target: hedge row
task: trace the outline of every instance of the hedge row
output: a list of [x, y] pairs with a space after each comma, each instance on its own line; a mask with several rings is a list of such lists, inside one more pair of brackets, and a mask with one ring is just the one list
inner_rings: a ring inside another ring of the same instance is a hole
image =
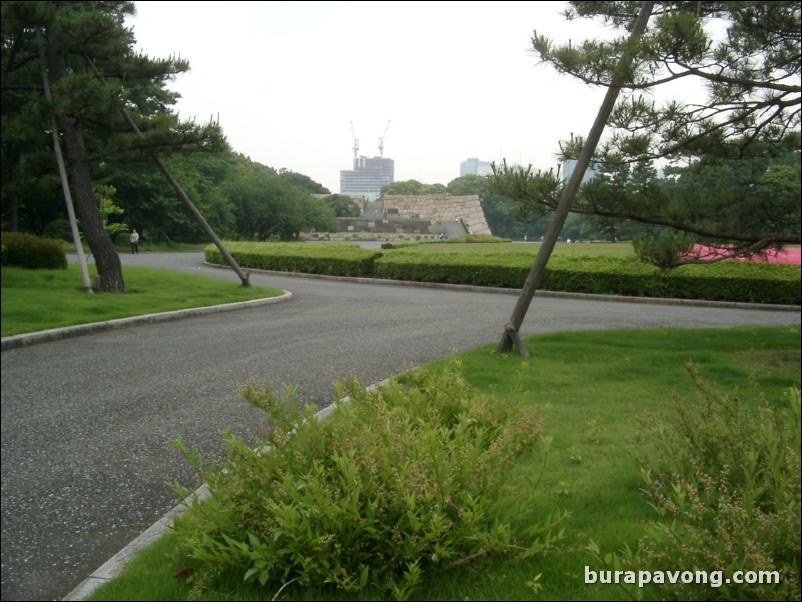
[[12, 266], [33, 269], [67, 269], [67, 261], [65, 249], [58, 241], [39, 237], [31, 234], [16, 232], [1, 232], [0, 237], [2, 249], [1, 261], [3, 266]]
[[[800, 304], [800, 268], [796, 265], [733, 261], [704, 265], [687, 265], [666, 273], [632, 258], [594, 256], [586, 257], [555, 257], [550, 259], [538, 290], [614, 295], [796, 305]], [[381, 252], [363, 249], [352, 243], [317, 245], [309, 243], [287, 244], [231, 243], [228, 248], [241, 267], [246, 268], [387, 279], [509, 288], [522, 288], [533, 261], [532, 255], [519, 253], [447, 254], [436, 251], [411, 253], [387, 248]], [[206, 261], [223, 264], [223, 259], [215, 247], [206, 249]]]
[[[744, 262], [722, 262], [705, 265], [688, 265], [666, 272], [632, 258], [598, 257], [554, 257], [549, 260], [539, 290], [644, 297], [669, 298], [798, 305], [800, 301], [800, 269], [797, 265]], [[376, 277], [380, 278], [515, 288], [522, 287], [531, 268], [533, 257], [521, 254], [481, 255], [466, 254], [450, 255], [433, 253], [426, 254], [388, 253], [376, 262]]]
[[[374, 261], [381, 256], [381, 252], [363, 249], [353, 243], [328, 243], [324, 244], [306, 243], [268, 243], [235, 242], [226, 244], [226, 248], [241, 268], [246, 268], [339, 276], [362, 277], [374, 277]], [[216, 246], [210, 246], [205, 249], [206, 262], [225, 265], [226, 261]]]

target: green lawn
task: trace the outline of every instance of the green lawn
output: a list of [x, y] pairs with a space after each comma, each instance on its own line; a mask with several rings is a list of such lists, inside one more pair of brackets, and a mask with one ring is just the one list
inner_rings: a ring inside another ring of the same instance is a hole
[[[474, 253], [495, 255], [514, 254], [526, 255], [534, 258], [540, 247], [540, 243], [454, 243], [443, 242], [428, 244], [423, 243], [403, 247], [404, 252], [416, 252], [427, 253], [434, 249], [443, 253]], [[625, 258], [635, 258], [635, 254], [632, 244], [628, 242], [616, 243], [570, 243], [560, 242], [555, 245], [552, 256], [559, 257], [599, 256]]]
[[[644, 494], [636, 460], [650, 442], [644, 439], [639, 420], [649, 416], [666, 417], [673, 411], [673, 398], [695, 399], [695, 389], [684, 368], [692, 360], [701, 376], [723, 392], [738, 388], [743, 403], [752, 404], [761, 395], [771, 404], [779, 404], [786, 387], [800, 386], [800, 332], [797, 326], [772, 328], [672, 329], [566, 333], [540, 335], [525, 339], [532, 358], [495, 354], [493, 344], [460, 354], [466, 376], [474, 387], [491, 394], [501, 402], [512, 395], [537, 406], [545, 423], [544, 434], [553, 439], [544, 472], [542, 453], [526, 455], [509, 476], [509, 484], [538, 488], [540, 514], [568, 511], [564, 539], [555, 550], [541, 558], [520, 562], [503, 559], [484, 559], [430, 578], [412, 600], [515, 600], [536, 599], [595, 600], [628, 599], [618, 587], [584, 584], [584, 566], [601, 567], [584, 548], [594, 540], [604, 553], [618, 551], [623, 545], [636, 546], [646, 522], [656, 517]], [[130, 564], [123, 576], [100, 589], [91, 600], [163, 599], [168, 600], [263, 600], [273, 597], [281, 583], [269, 583], [266, 589], [243, 585], [241, 574], [221, 574], [207, 582], [193, 574], [198, 562], [183, 555], [175, 538], [170, 534]], [[377, 600], [376, 592], [340, 593], [322, 585], [312, 589], [289, 586], [281, 593], [282, 600]], [[538, 592], [530, 583], [540, 574]]]
[[[103, 293], [88, 294], [84, 289], [79, 267], [70, 264], [66, 270], [33, 270], [11, 267], [2, 267], [2, 337], [56, 328], [122, 318], [151, 313], [236, 302], [278, 296], [283, 291], [261, 287], [244, 287], [238, 282], [231, 282], [203, 276], [142, 267], [123, 266], [123, 273], [127, 291], [122, 295]], [[96, 274], [95, 265], [90, 265], [90, 275]]]

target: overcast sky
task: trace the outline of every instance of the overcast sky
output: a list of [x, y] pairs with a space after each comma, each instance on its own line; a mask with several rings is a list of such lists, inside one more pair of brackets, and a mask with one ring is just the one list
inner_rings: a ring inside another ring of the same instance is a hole
[[233, 149], [260, 163], [304, 174], [339, 193], [339, 171], [351, 168], [354, 142], [350, 125], [353, 121], [361, 155], [379, 156], [378, 143], [387, 126], [383, 155], [395, 160], [395, 179], [447, 184], [459, 175], [460, 163], [471, 156], [488, 161], [503, 159], [542, 169], [556, 167], [557, 142], [573, 133], [586, 136], [605, 93], [560, 75], [546, 65], [538, 65], [530, 41], [534, 28], [557, 41], [580, 40], [604, 33], [584, 22], [568, 22], [560, 15], [564, 2], [202, 2], [136, 1], [137, 15], [130, 20], [140, 50], [155, 58], [179, 55], [189, 61], [191, 69], [169, 86], [183, 96], [176, 107], [182, 117], [194, 117], [201, 123], [217, 117]]

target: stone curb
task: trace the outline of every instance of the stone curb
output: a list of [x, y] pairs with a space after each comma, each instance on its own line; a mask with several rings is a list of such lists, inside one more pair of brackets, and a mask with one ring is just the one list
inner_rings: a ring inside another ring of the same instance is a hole
[[[210, 495], [209, 485], [204, 484], [197, 489], [150, 527], [95, 571], [61, 600], [66, 601], [80, 601], [89, 596], [100, 587], [118, 576], [129, 562], [139, 553], [163, 536], [171, 528], [173, 518], [186, 510], [196, 499], [202, 501]], [[319, 421], [327, 418], [336, 411], [337, 404], [330, 404], [314, 414], [314, 418]], [[367, 387], [370, 390], [388, 384], [390, 380], [386, 379]], [[339, 403], [346, 403], [350, 400], [346, 396]]]
[[184, 309], [105, 321], [62, 328], [52, 329], [31, 333], [10, 336], [0, 339], [0, 350], [4, 351], [40, 343], [132, 326], [139, 324], [150, 324], [181, 319], [189, 317], [236, 310], [282, 302], [290, 300], [293, 296], [291, 292], [285, 290], [281, 296], [203, 307]]
[[119, 575], [130, 560], [140, 552], [162, 537], [172, 525], [172, 519], [185, 510], [195, 497], [201, 500], [206, 498], [211, 492], [205, 484], [195, 491], [193, 495], [189, 496], [180, 504], [175, 507], [95, 571], [61, 600], [68, 601], [80, 601], [91, 595], [97, 589]]

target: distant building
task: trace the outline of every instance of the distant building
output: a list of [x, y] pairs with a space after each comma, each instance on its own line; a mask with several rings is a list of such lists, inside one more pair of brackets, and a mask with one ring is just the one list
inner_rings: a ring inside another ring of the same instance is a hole
[[388, 158], [378, 157], [369, 158], [364, 156], [360, 156], [354, 159], [353, 170], [340, 170], [340, 193], [346, 195], [356, 195], [364, 197], [367, 201], [374, 201], [379, 197], [382, 187], [394, 182], [394, 161]]
[[492, 164], [488, 161], [482, 161], [477, 158], [469, 158], [460, 163], [460, 176], [471, 175], [478, 175], [483, 176], [488, 175], [492, 175]]
[[[593, 159], [589, 165], [583, 177], [581, 184], [584, 184], [596, 177], [600, 171], [600, 160]], [[566, 159], [563, 163], [562, 176], [563, 182], [567, 182], [570, 178], [578, 162], [576, 159]], [[656, 176], [659, 180], [665, 177], [664, 171], [662, 167], [656, 167]]]

